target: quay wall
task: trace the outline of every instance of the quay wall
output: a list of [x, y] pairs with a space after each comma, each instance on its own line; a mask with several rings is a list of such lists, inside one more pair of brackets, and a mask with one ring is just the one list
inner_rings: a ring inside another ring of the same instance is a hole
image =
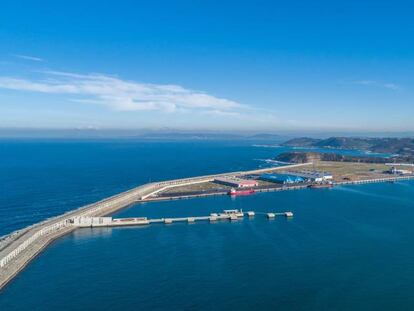
[[105, 216], [134, 203], [138, 201], [145, 201], [147, 198], [156, 193], [172, 187], [200, 183], [213, 180], [218, 177], [225, 176], [236, 176], [250, 174], [259, 174], [265, 172], [313, 164], [311, 163], [304, 163], [285, 166], [260, 169], [245, 171], [232, 172], [181, 179], [149, 183], [107, 198], [100, 201], [68, 212], [22, 229], [0, 238], [0, 290], [20, 271], [45, 247], [54, 240], [59, 237], [70, 232], [75, 229], [72, 223], [73, 217], [90, 216]]
[[385, 182], [389, 182], [405, 180], [409, 180], [414, 179], [414, 175], [408, 175], [406, 176], [397, 176], [380, 178], [370, 179], [357, 180], [345, 181], [335, 182], [334, 185], [344, 185], [361, 184], [374, 183]]

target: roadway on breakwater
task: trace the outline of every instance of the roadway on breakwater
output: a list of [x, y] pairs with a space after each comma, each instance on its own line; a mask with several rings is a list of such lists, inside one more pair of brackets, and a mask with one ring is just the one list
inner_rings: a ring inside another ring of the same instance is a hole
[[49, 219], [14, 232], [1, 238], [0, 241], [0, 290], [9, 282], [34, 258], [46, 247], [52, 242], [58, 238], [75, 230], [77, 228], [73, 224], [74, 217], [96, 217], [108, 215], [137, 202], [150, 201], [149, 197], [167, 189], [175, 187], [213, 181], [216, 177], [231, 176], [236, 176], [252, 174], [257, 174], [308, 165], [313, 163], [305, 163], [284, 166], [267, 168], [254, 170], [233, 172], [166, 181], [150, 183], [140, 186], [97, 202]]

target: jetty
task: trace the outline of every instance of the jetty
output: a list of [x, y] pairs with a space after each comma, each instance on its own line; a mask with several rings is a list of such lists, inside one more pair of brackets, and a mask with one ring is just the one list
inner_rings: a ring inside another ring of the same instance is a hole
[[[265, 168], [247, 171], [241, 171], [202, 176], [165, 181], [149, 183], [85, 206], [16, 231], [0, 238], [0, 289], [13, 279], [22, 269], [46, 247], [56, 239], [71, 232], [77, 228], [74, 224], [74, 220], [79, 217], [101, 217], [112, 214], [124, 208], [139, 202], [150, 201], [150, 198], [159, 193], [168, 189], [180, 186], [191, 185], [213, 181], [217, 178], [236, 178], [240, 176], [252, 174], [259, 174], [277, 171], [282, 169], [293, 168], [310, 165], [313, 163], [304, 163], [302, 164], [294, 164], [286, 166]], [[169, 223], [170, 220], [164, 218], [164, 223]]]
[[268, 219], [273, 219], [277, 216], [284, 216], [288, 218], [293, 217], [293, 212], [290, 211], [284, 212], [257, 213], [253, 211], [244, 212], [237, 210], [225, 210], [221, 213], [212, 213], [207, 216], [199, 216], [164, 218], [149, 219], [145, 217], [118, 218], [106, 217], [75, 217], [72, 222], [74, 227], [81, 228], [113, 227], [136, 226], [142, 226], [154, 224], [190, 223], [201, 222], [205, 221], [212, 222], [223, 220], [228, 220], [230, 221], [243, 219], [246, 216], [249, 220], [256, 215], [266, 215]]
[[[138, 218], [112, 218], [107, 216], [136, 203], [210, 196], [233, 194], [224, 188], [238, 184], [242, 187], [247, 186], [245, 180], [252, 181], [255, 176], [268, 173], [293, 172], [306, 166], [312, 165], [321, 171], [332, 171], [336, 177], [332, 182], [333, 187], [350, 184], [360, 184], [376, 182], [386, 182], [413, 179], [414, 174], [402, 176], [391, 175], [383, 172], [384, 165], [361, 163], [322, 162], [316, 163], [304, 163], [258, 169], [254, 170], [233, 172], [148, 183], [102, 200], [79, 208], [16, 231], [0, 238], [0, 290], [34, 258], [46, 247], [55, 240], [81, 227], [148, 225], [157, 223], [170, 224], [177, 222], [217, 221], [226, 219], [230, 221], [236, 221], [247, 214], [240, 216], [230, 211], [212, 215], [196, 217], [148, 219], [144, 217]], [[236, 194], [246, 192], [251, 193], [305, 189], [308, 185], [307, 183], [283, 185], [277, 185], [273, 183], [261, 182], [255, 183], [254, 191], [236, 191]], [[266, 215], [270, 220], [280, 215], [291, 217], [293, 216], [287, 212], [279, 214], [270, 212]], [[251, 210], [246, 216], [254, 217], [255, 213]], [[209, 188], [213, 183], [215, 188]], [[90, 225], [84, 225], [90, 221]]]

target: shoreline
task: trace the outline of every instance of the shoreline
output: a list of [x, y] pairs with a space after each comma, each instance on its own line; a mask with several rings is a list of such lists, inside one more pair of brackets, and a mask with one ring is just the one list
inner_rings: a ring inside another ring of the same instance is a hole
[[[208, 197], [228, 195], [228, 193], [223, 191], [224, 192], [207, 193], [203, 193], [183, 195], [174, 195], [150, 198], [140, 201], [135, 202], [137, 203], [153, 202], [166, 201], [179, 200]], [[397, 177], [369, 179], [362, 180], [348, 181], [334, 182], [333, 187], [339, 186], [350, 185], [356, 185], [374, 183], [379, 183], [401, 181], [414, 180], [414, 176], [397, 176]], [[286, 191], [301, 190], [309, 188], [309, 183], [304, 185], [300, 185], [281, 187], [271, 187], [259, 189], [255, 189], [255, 193], [264, 193], [271, 192]]]
[[275, 171], [283, 169], [300, 167], [312, 164], [310, 163], [305, 163], [301, 164], [294, 164], [286, 166], [273, 167], [244, 171], [231, 172], [171, 180], [150, 183], [139, 186], [118, 194], [88, 205], [67, 212], [16, 231], [2, 237], [0, 241], [0, 290], [14, 278], [43, 248], [57, 238], [70, 232], [75, 229], [71, 220], [75, 217], [80, 217], [84, 216], [95, 217], [103, 216], [112, 214], [122, 209], [139, 202], [145, 202], [148, 197], [164, 190], [179, 186], [197, 184], [211, 181], [218, 177], [227, 176], [238, 176], [246, 174], [257, 174]]
[[[86, 206], [73, 210], [52, 218], [11, 233], [2, 238], [0, 249], [0, 291], [16, 277], [30, 262], [53, 242], [63, 236], [72, 232], [76, 229], [69, 221], [75, 217], [84, 216], [90, 216], [94, 217], [110, 215], [130, 206], [141, 203], [198, 198], [212, 196], [227, 195], [227, 191], [222, 191], [210, 193], [196, 193], [184, 195], [173, 195], [150, 197], [167, 189], [185, 185], [193, 185], [211, 181], [218, 176], [237, 176], [251, 174], [256, 174], [266, 172], [270, 172], [309, 165], [313, 163], [305, 163], [247, 171], [234, 172], [180, 179], [146, 184], [121, 193]], [[389, 182], [414, 179], [414, 175], [407, 176], [398, 176], [347, 181], [334, 182], [334, 186], [370, 183]], [[307, 188], [309, 184], [302, 184], [304, 185], [264, 187], [254, 190], [258, 193], [294, 190], [299, 190]]]

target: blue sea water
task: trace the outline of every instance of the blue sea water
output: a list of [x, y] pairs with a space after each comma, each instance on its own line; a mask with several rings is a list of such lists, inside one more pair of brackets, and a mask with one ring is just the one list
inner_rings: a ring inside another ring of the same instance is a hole
[[[231, 171], [243, 170], [269, 166], [264, 160], [273, 158], [278, 154], [292, 149], [283, 147], [273, 148], [259, 147], [251, 142], [205, 141], [170, 141], [108, 140], [12, 140], [2, 139], [0, 143], [0, 236], [61, 213], [96, 201], [147, 182]], [[338, 152], [346, 154], [364, 155], [364, 152], [352, 150], [317, 149], [322, 152]]]
[[209, 142], [204, 141], [168, 142], [125, 140], [99, 140], [93, 141], [59, 140], [0, 140], [0, 236], [39, 221], [96, 201], [147, 182], [245, 169], [268, 165], [261, 160], [274, 157], [278, 153], [287, 149], [275, 150], [253, 147], [250, 142], [239, 142], [235, 143], [222, 141]]
[[[259, 214], [253, 219], [234, 222], [158, 225], [137, 228], [81, 229], [53, 243], [0, 293], [0, 310], [250, 310], [254, 308], [258, 310], [412, 310], [414, 306], [414, 249], [414, 181], [339, 187], [333, 189], [307, 190], [260, 194], [232, 199], [226, 196], [140, 204], [118, 212], [119, 217], [138, 216], [157, 217], [205, 215], [230, 208], [239, 208], [259, 212], [292, 210], [295, 214], [293, 219], [278, 218], [272, 221]], [[247, 143], [209, 142], [162, 143], [156, 142], [108, 142], [8, 142], [1, 147], [1, 182], [8, 181], [0, 200], [2, 217], [26, 216], [25, 221], [11, 223], [3, 219], [0, 227], [5, 232], [48, 215], [52, 215], [146, 181], [150, 178], [161, 179], [252, 168], [264, 163], [256, 159], [272, 158], [278, 149], [253, 147]], [[14, 202], [16, 209], [11, 208], [9, 202]], [[48, 195], [53, 198], [44, 203]], [[39, 208], [43, 213], [34, 214]]]

